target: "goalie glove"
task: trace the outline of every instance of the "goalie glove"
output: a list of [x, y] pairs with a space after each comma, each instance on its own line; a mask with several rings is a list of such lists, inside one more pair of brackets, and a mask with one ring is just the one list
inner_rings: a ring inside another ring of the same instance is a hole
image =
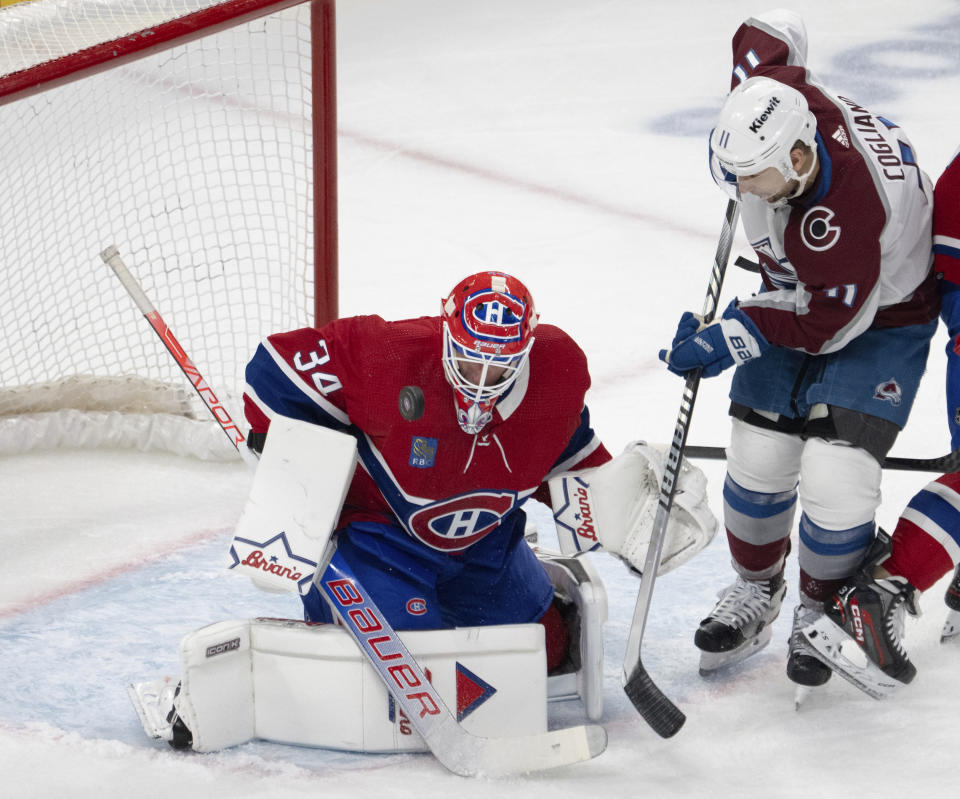
[[[642, 571], [656, 516], [667, 447], [650, 445], [638, 440], [627, 445], [624, 452], [602, 466], [553, 478], [548, 482], [561, 551], [568, 556], [590, 551], [603, 550], [617, 556], [638, 573]], [[708, 505], [706, 494], [707, 481], [702, 471], [684, 459], [680, 468], [658, 574], [665, 573], [681, 565], [707, 546], [716, 533], [718, 523]]]

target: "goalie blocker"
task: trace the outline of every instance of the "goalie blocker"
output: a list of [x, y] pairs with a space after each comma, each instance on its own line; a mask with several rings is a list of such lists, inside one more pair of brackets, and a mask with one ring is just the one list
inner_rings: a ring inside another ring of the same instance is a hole
[[[561, 552], [566, 555], [578, 555], [584, 552], [603, 550], [621, 559], [634, 571], [641, 573], [650, 543], [659, 500], [667, 447], [639, 441], [628, 444], [622, 453], [604, 465], [572, 475], [563, 475], [549, 480], [549, 487]], [[680, 468], [658, 574], [662, 574], [678, 567], [707, 546], [715, 535], [718, 524], [707, 503], [705, 474], [684, 458]]]

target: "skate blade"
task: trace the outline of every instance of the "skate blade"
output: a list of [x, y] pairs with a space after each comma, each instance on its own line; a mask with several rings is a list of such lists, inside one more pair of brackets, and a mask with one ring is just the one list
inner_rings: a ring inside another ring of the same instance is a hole
[[[817, 657], [839, 675], [873, 698], [880, 699], [889, 696], [904, 684], [888, 676], [875, 664], [864, 656], [862, 651], [853, 638], [826, 616], [822, 616], [801, 631]], [[842, 650], [847, 646], [865, 663], [861, 665], [847, 657]]]
[[812, 692], [813, 687], [805, 685], [801, 685], [797, 684], [795, 688], [794, 702], [796, 711], [799, 711], [801, 707]]
[[766, 625], [759, 633], [736, 648], [725, 652], [711, 652], [701, 651], [699, 670], [700, 676], [706, 676], [718, 669], [740, 662], [755, 654], [764, 648], [770, 642], [772, 634], [772, 625]]
[[168, 677], [150, 681], [130, 684], [127, 688], [128, 694], [145, 732], [149, 737], [169, 741], [172, 737], [172, 724], [165, 719], [173, 705], [173, 698], [177, 683], [174, 679]]
[[956, 610], [950, 610], [944, 624], [941, 635], [941, 644], [960, 635], [960, 611]]

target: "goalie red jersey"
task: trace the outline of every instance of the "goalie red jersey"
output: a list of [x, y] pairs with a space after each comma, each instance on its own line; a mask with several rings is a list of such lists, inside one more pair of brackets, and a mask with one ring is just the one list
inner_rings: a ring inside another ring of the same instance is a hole
[[[275, 413], [350, 432], [358, 439], [359, 463], [338, 526], [366, 522], [380, 523], [440, 554], [462, 553], [467, 560], [498, 568], [507, 548], [509, 535], [496, 535], [522, 504], [557, 472], [598, 465], [611, 458], [592, 430], [583, 400], [590, 383], [584, 354], [558, 327], [537, 325], [527, 364], [492, 408], [490, 420], [475, 434], [464, 433], [455, 395], [439, 364], [444, 345], [442, 322], [437, 316], [389, 323], [374, 315], [337, 320], [320, 329], [308, 328], [270, 336], [261, 345], [247, 368], [246, 414], [254, 433], [265, 432]], [[400, 390], [411, 385], [422, 389], [425, 407], [421, 418], [409, 422], [397, 408]]]

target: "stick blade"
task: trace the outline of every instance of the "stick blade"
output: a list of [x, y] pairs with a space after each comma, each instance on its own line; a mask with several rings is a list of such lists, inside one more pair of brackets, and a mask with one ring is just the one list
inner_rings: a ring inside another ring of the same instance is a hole
[[601, 725], [582, 725], [529, 736], [496, 738], [475, 737], [459, 729], [448, 729], [443, 739], [428, 742], [435, 756], [450, 771], [461, 776], [494, 778], [511, 777], [560, 767], [590, 760], [605, 751], [607, 744], [607, 733]]
[[663, 694], [650, 677], [639, 658], [631, 673], [624, 683], [624, 691], [636, 709], [653, 730], [663, 738], [669, 738], [676, 734], [684, 724], [686, 717], [680, 709]]

